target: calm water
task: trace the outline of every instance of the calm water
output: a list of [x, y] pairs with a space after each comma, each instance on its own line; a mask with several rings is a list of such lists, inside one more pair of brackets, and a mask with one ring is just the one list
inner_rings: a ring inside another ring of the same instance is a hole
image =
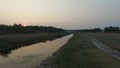
[[42, 42], [40, 43], [34, 44], [30, 46], [23, 47], [12, 51], [12, 53], [7, 57], [0, 56], [0, 68], [33, 68], [38, 65], [44, 60], [51, 56], [52, 56], [52, 54], [65, 44], [73, 35], [72, 33], [71, 35], [65, 36], [61, 38], [51, 41]]

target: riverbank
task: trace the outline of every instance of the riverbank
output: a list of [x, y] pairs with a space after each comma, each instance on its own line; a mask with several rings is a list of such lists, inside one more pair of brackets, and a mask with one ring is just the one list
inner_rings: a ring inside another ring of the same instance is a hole
[[89, 34], [90, 33], [74, 33], [74, 36], [61, 48], [56, 52], [52, 55], [54, 56], [50, 58], [48, 58], [48, 62], [46, 59], [43, 63], [40, 64], [44, 66], [46, 67], [44, 68], [120, 68], [120, 61], [116, 59], [108, 54], [104, 52], [98, 48], [91, 42], [89, 36], [88, 38]]
[[21, 47], [30, 45], [35, 43], [47, 41], [45, 40], [51, 40], [62, 37], [63, 36], [70, 34], [70, 33], [65, 32], [63, 33], [41, 33], [27, 34], [16, 34], [4, 35], [0, 35], [0, 54], [6, 56], [8, 55], [6, 54], [8, 54], [13, 50]]

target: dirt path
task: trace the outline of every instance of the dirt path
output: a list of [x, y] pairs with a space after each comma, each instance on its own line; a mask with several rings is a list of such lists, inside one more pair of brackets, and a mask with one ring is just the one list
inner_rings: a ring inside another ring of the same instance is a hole
[[114, 57], [120, 60], [120, 52], [117, 51], [105, 45], [96, 39], [92, 37], [90, 39], [94, 45], [98, 47], [100, 49]]

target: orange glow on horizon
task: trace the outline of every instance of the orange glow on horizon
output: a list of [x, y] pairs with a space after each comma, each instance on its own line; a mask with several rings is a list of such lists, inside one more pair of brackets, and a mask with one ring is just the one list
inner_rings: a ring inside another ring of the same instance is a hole
[[27, 22], [23, 22], [20, 24], [24, 27], [28, 26], [26, 24], [26, 23]]
[[27, 27], [25, 26], [27, 25], [23, 24], [22, 23], [23, 27]]

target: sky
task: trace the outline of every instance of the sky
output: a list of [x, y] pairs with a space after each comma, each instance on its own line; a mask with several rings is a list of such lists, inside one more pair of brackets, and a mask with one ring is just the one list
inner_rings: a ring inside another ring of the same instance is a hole
[[103, 28], [107, 26], [120, 26], [120, 0], [0, 0], [0, 24], [12, 25], [15, 23], [20, 23], [24, 25], [31, 25], [48, 26], [52, 26], [67, 29], [80, 29], [93, 28], [100, 27], [98, 28]]

